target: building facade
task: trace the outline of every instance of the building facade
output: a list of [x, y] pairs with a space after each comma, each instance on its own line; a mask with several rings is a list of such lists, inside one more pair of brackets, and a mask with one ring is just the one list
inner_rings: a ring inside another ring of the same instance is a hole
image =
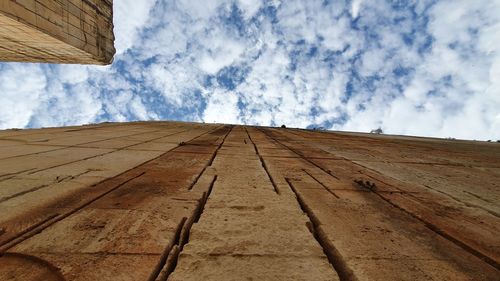
[[104, 65], [112, 62], [115, 51], [114, 44], [112, 0], [1, 0], [0, 5], [0, 61], [62, 63], [85, 64], [99, 64]]
[[183, 280], [499, 280], [499, 266], [500, 144], [494, 143], [277, 128], [171, 122], [136, 122], [132, 123], [111, 123], [74, 127], [0, 131], [0, 280]]

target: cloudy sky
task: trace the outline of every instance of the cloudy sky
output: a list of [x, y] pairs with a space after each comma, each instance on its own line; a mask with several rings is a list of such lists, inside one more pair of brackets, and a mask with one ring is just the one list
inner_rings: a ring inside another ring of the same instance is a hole
[[275, 0], [271, 1], [257, 0], [114, 0], [114, 18], [117, 54], [111, 67], [94, 66], [0, 63], [0, 128], [46, 127], [112, 121], [151, 120], [176, 120], [252, 124], [308, 128], [321, 127], [335, 130], [368, 131], [380, 127], [386, 133], [476, 139], [500, 139], [500, 0], [389, 1], [375, 0]]

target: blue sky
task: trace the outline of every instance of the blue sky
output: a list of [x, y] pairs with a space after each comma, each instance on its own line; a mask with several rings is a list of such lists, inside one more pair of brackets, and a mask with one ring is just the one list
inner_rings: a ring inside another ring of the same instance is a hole
[[153, 120], [177, 120], [299, 127], [304, 128], [321, 127], [334, 130], [368, 131], [380, 127], [387, 133], [474, 139], [500, 139], [500, 0], [425, 1], [331, 0], [314, 1], [276, 0], [272, 1], [252, 0], [219, 1], [204, 0], [114, 0], [114, 18], [117, 54], [112, 66], [96, 66], [0, 63], [0, 128], [46, 127], [112, 121]]

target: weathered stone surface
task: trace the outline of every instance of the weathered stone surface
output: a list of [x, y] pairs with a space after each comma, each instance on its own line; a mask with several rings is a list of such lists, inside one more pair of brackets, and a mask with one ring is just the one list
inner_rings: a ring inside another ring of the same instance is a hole
[[113, 27], [112, 0], [1, 0], [0, 5], [0, 61], [39, 62], [93, 64], [110, 64], [115, 53]]
[[77, 127], [0, 131], [0, 280], [320, 280], [499, 280], [500, 232], [499, 210], [500, 144], [491, 143], [299, 130], [168, 122], [137, 122], [120, 124], [114, 123]]

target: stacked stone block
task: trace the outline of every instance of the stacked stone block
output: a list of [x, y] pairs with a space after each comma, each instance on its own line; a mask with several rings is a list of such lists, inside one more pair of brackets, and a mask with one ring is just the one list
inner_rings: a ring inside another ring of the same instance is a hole
[[114, 45], [112, 0], [0, 0], [0, 60], [5, 61], [36, 62], [93, 64], [107, 64], [111, 63], [115, 52]]

